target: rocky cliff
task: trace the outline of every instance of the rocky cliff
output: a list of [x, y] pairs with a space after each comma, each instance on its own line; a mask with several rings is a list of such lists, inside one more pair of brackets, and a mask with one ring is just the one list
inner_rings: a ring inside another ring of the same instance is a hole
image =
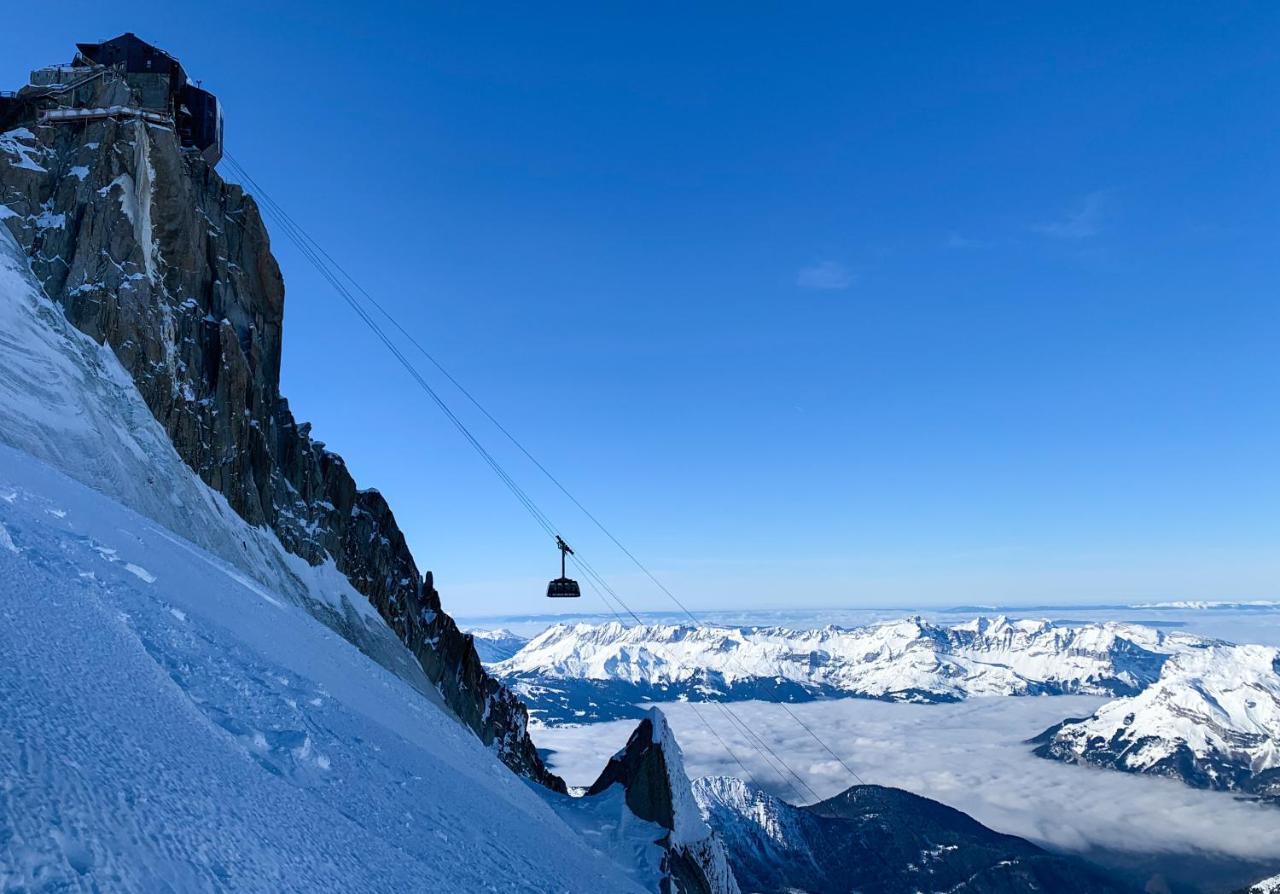
[[[387, 503], [377, 491], [359, 489], [341, 458], [310, 437], [308, 425], [296, 421], [279, 389], [285, 287], [256, 204], [239, 186], [228, 183], [194, 151], [182, 147], [173, 128], [128, 118], [104, 118], [47, 125], [38, 124], [39, 102], [20, 95], [0, 108], [0, 219], [27, 254], [36, 278], [77, 328], [114, 352], [186, 463], [249, 523], [271, 529], [287, 550], [315, 566], [331, 561], [377, 609], [460, 718], [514, 770], [561, 791], [564, 783], [545, 769], [526, 733], [527, 714], [518, 699], [486, 673], [471, 643], [444, 611], [430, 574], [421, 574]], [[107, 76], [82, 89], [84, 107], [101, 109], [138, 104], [124, 80]]]

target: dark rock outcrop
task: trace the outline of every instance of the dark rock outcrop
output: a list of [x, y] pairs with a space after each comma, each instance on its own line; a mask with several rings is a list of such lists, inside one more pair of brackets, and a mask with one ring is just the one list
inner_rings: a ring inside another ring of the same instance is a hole
[[[182, 147], [174, 129], [137, 120], [101, 119], [52, 125], [38, 124], [39, 101], [15, 100], [4, 105], [7, 128], [0, 138], [0, 219], [29, 255], [34, 274], [76, 327], [114, 352], [187, 464], [249, 523], [272, 529], [286, 549], [314, 565], [332, 560], [413, 653], [453, 710], [515, 770], [560, 791], [564, 784], [545, 769], [526, 733], [527, 711], [516, 697], [486, 673], [468, 638], [445, 612], [429, 575], [421, 575], [387, 502], [376, 491], [359, 489], [341, 458], [310, 437], [309, 425], [297, 423], [279, 389], [285, 287], [257, 205], [239, 186], [227, 183], [198, 153]], [[84, 89], [83, 104], [100, 109], [137, 102], [124, 80], [107, 76]]]
[[641, 721], [623, 749], [614, 756], [587, 792], [586, 797], [600, 795], [615, 785], [623, 787], [626, 805], [635, 816], [660, 826], [668, 832], [658, 843], [664, 848], [662, 894], [738, 894], [739, 889], [721, 843], [702, 818], [683, 764], [683, 757], [663, 714], [654, 707]]
[[1130, 890], [1078, 860], [1053, 855], [1020, 838], [994, 832], [957, 810], [905, 791], [871, 785], [854, 786], [834, 798], [804, 807], [793, 806], [735, 778], [713, 777], [695, 782], [695, 794], [710, 824], [724, 842], [733, 870], [746, 890], [776, 894], [800, 890], [818, 894], [845, 894], [850, 891], [885, 894], [907, 891], [948, 891], [957, 894], [1002, 894], [1027, 891], [1109, 894]]

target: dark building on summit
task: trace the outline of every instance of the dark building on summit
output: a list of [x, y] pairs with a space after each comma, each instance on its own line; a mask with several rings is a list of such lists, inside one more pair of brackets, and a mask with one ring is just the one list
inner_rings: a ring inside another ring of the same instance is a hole
[[222, 113], [217, 99], [213, 94], [190, 82], [182, 64], [170, 54], [142, 40], [131, 32], [101, 43], [79, 43], [75, 67], [104, 66], [123, 72], [125, 80], [138, 94], [144, 108], [170, 113], [183, 144], [200, 150], [210, 164], [216, 164], [222, 153], [223, 131]]
[[[108, 41], [77, 44], [78, 53], [70, 64], [53, 66], [31, 72], [30, 84], [14, 94], [0, 96], [0, 124], [34, 116], [40, 124], [69, 124], [103, 118], [138, 119], [156, 125], [172, 127], [185, 147], [197, 150], [210, 165], [218, 164], [223, 152], [223, 117], [218, 98], [192, 81], [177, 58], [128, 32]], [[95, 101], [103, 81], [123, 81], [133, 98], [129, 104], [100, 107]]]

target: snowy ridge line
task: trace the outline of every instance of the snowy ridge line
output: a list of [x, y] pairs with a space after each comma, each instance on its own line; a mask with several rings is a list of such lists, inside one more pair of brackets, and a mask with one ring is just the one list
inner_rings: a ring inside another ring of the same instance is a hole
[[1198, 788], [1240, 792], [1280, 804], [1280, 649], [1265, 646], [1219, 644], [1175, 654], [1164, 666], [1158, 680], [1140, 694], [1106, 703], [1088, 718], [1064, 721], [1036, 738], [1038, 756], [1138, 773], [1176, 778]]
[[140, 894], [161, 890], [325, 891], [518, 890], [543, 894], [654, 891], [653, 874], [627, 873], [625, 852], [595, 848], [591, 833], [608, 833], [604, 823], [571, 829], [557, 817], [569, 800], [519, 779], [442, 704], [370, 659], [299, 606], [266, 604], [258, 594], [207, 572], [221, 561], [155, 526], [150, 520], [24, 453], [0, 444], [0, 527], [12, 549], [0, 547], [0, 677], [7, 685], [0, 706], [0, 818], [0, 889], [17, 891], [107, 891]]
[[504, 628], [494, 629], [484, 629], [464, 628], [464, 632], [472, 637], [472, 644], [484, 664], [491, 664], [512, 657], [528, 642], [528, 637], [520, 636]]
[[681, 749], [662, 711], [656, 707], [647, 711], [622, 748], [611, 757], [583, 798], [589, 801], [622, 791], [627, 807], [636, 817], [658, 824], [664, 830], [659, 842], [665, 852], [662, 867], [666, 878], [659, 891], [695, 894], [741, 894], [722, 844], [705, 821], [694, 796]]
[[957, 701], [971, 696], [1065, 694], [1132, 695], [1154, 682], [1169, 655], [1205, 646], [1211, 641], [1133, 624], [1111, 622], [1065, 625], [1042, 620], [978, 619], [962, 624], [940, 626], [917, 617], [856, 628], [829, 627], [813, 630], [675, 625], [555, 624], [533, 639], [515, 656], [492, 666], [493, 672], [523, 694], [541, 723], [583, 722], [633, 714], [636, 701], [682, 698], [698, 701], [756, 699], [780, 702], [826, 697], [852, 696], [914, 702]]
[[1129, 607], [1137, 609], [1167, 609], [1200, 610], [1253, 609], [1280, 609], [1280, 601], [1259, 599], [1258, 600], [1178, 600], [1158, 602], [1136, 603]]

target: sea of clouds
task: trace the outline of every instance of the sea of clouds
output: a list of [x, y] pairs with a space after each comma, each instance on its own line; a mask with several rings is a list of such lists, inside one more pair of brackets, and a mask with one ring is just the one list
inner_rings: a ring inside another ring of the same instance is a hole
[[[1022, 836], [1053, 850], [1089, 856], [1103, 864], [1154, 880], [1150, 891], [1163, 890], [1159, 877], [1190, 885], [1194, 890], [1228, 890], [1280, 869], [1280, 808], [1239, 800], [1229, 794], [1195, 790], [1180, 782], [1063, 764], [1035, 757], [1025, 740], [1069, 716], [1085, 716], [1106, 700], [1089, 695], [1031, 698], [984, 698], [948, 705], [906, 705], [854, 699], [825, 701], [788, 706], [804, 725], [812, 728], [865, 782], [900, 787], [954, 806], [996, 830]], [[749, 742], [741, 728], [717, 705], [662, 704], [681, 743], [690, 775], [744, 775], [726, 745], [762, 786], [790, 801], [804, 800]], [[855, 781], [781, 705], [744, 701], [729, 708], [822, 797], [834, 796]], [[533, 731], [538, 746], [553, 750], [550, 765], [572, 785], [589, 785], [612, 754], [624, 744], [635, 722], [620, 721], [577, 728], [540, 728]]]

